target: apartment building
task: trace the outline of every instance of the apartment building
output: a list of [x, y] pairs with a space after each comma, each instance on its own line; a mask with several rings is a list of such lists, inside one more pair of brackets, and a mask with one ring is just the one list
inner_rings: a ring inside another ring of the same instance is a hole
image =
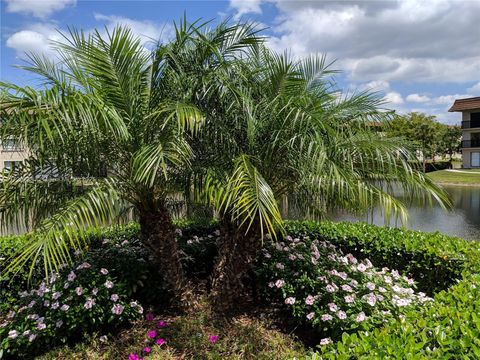
[[22, 162], [28, 157], [27, 152], [25, 148], [15, 140], [11, 139], [12, 140], [6, 140], [0, 143], [0, 171], [13, 169], [13, 168]]
[[473, 98], [457, 99], [449, 110], [449, 112], [462, 112], [462, 121], [461, 125], [462, 129], [462, 145], [461, 145], [463, 168], [480, 168], [480, 97], [471, 97]]

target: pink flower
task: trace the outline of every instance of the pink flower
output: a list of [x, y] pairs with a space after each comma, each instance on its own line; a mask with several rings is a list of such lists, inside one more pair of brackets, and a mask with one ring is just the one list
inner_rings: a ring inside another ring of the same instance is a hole
[[111, 300], [115, 302], [118, 301], [119, 297], [118, 294], [112, 294], [110, 298], [111, 298]]
[[313, 319], [313, 318], [315, 314], [312, 312], [308, 314], [307, 313], [306, 318], [309, 320]]
[[366, 271], [367, 267], [363, 264], [359, 264], [357, 268], [358, 271], [362, 272], [362, 273]]
[[162, 338], [160, 338], [156, 340], [155, 343], [160, 346], [166, 343], [166, 340]]
[[90, 297], [89, 297], [85, 303], [84, 306], [85, 309], [91, 309], [95, 304], [95, 300]]
[[150, 312], [146, 314], [145, 317], [147, 321], [152, 321], [154, 320], [154, 316], [153, 313]]
[[348, 295], [344, 297], [346, 303], [353, 303], [355, 300], [353, 296], [349, 295]]
[[103, 268], [100, 270], [101, 274], [106, 275], [108, 274], [108, 270], [104, 268]]
[[366, 285], [367, 288], [371, 291], [373, 291], [375, 288], [375, 284], [371, 282], [368, 282]]
[[216, 343], [218, 339], [218, 336], [216, 335], [210, 335], [209, 337], [209, 341], [212, 343]]
[[149, 338], [155, 338], [157, 336], [157, 332], [154, 330], [152, 330], [148, 332], [147, 335]]
[[353, 290], [351, 286], [346, 284], [345, 284], [341, 286], [342, 290], [348, 292], [353, 292]]
[[331, 339], [329, 338], [323, 338], [325, 339], [321, 339], [320, 344], [322, 346], [327, 345], [331, 343]]
[[76, 274], [72, 271], [71, 271], [68, 276], [67, 279], [68, 281], [72, 281], [76, 278]]
[[111, 288], [112, 288], [114, 284], [113, 283], [112, 281], [108, 280], [107, 280], [104, 285], [105, 285], [105, 287], [110, 289]]
[[33, 342], [35, 340], [36, 336], [35, 334], [31, 334], [28, 339], [29, 342]]
[[282, 270], [286, 267], [281, 263], [277, 263], [276, 266], [278, 269]]
[[46, 324], [42, 323], [40, 323], [37, 325], [37, 329], [40, 330], [42, 330], [46, 328]]
[[341, 310], [337, 312], [337, 316], [339, 319], [343, 319], [342, 320], [347, 318], [347, 314], [343, 311], [342, 312]]
[[112, 308], [112, 312], [117, 315], [123, 314], [122, 313], [124, 309], [124, 306], [123, 306], [119, 304], [115, 304]]
[[168, 326], [166, 325], [168, 324], [164, 321], [159, 321], [157, 324], [157, 326], [160, 328]]
[[332, 316], [328, 314], [325, 314], [321, 316], [321, 320], [324, 321], [328, 321], [333, 319], [333, 317]]
[[357, 316], [356, 318], [356, 322], [363, 322], [366, 318], [365, 314], [364, 312], [360, 312]]
[[371, 293], [367, 295], [366, 294], [366, 299], [367, 303], [371, 306], [374, 306], [375, 305], [377, 300], [376, 296], [372, 293]]
[[143, 350], [143, 352], [148, 353], [146, 354], [151, 353], [151, 348], [149, 347], [144, 347]]
[[309, 295], [308, 295], [305, 301], [306, 304], [309, 305], [313, 305], [313, 304], [315, 300], [315, 298], [313, 296]]
[[276, 281], [275, 284], [276, 287], [279, 288], [283, 287], [285, 285], [285, 281], [281, 279], [280, 279]]
[[75, 291], [78, 296], [82, 295], [83, 291], [82, 287], [77, 287], [75, 290]]
[[330, 311], [335, 312], [336, 312], [338, 308], [336, 304], [334, 303], [329, 303], [328, 306]]
[[290, 305], [296, 304], [295, 303], [295, 298], [293, 297], [289, 297], [285, 299], [285, 304]]
[[131, 353], [130, 355], [129, 353], [129, 358], [127, 359], [132, 360], [139, 360], [139, 356], [135, 353]]

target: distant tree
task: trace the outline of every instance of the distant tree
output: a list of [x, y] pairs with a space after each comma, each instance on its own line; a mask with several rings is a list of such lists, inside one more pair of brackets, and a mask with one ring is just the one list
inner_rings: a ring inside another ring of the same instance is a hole
[[440, 135], [439, 148], [439, 152], [443, 155], [448, 155], [451, 162], [454, 153], [459, 151], [461, 143], [461, 127], [456, 125], [452, 126], [453, 125], [445, 125], [441, 124], [442, 126], [442, 130]]
[[392, 137], [402, 137], [410, 141], [417, 151], [421, 152], [424, 166], [428, 159], [433, 159], [441, 147], [440, 145], [442, 137], [444, 131], [442, 127], [445, 126], [436, 121], [435, 116], [430, 116], [423, 113], [413, 112], [408, 114], [394, 117], [393, 119], [385, 129], [387, 136]]

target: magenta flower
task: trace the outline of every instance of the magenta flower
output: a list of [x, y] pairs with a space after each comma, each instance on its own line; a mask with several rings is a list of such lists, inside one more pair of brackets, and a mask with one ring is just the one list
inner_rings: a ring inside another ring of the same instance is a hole
[[166, 343], [166, 340], [162, 338], [160, 338], [156, 340], [155, 343], [160, 346]]
[[210, 335], [209, 337], [209, 341], [212, 343], [216, 343], [218, 339], [218, 336], [216, 335]]
[[154, 316], [153, 313], [149, 312], [150, 313], [147, 313], [145, 317], [147, 321], [152, 321], [154, 320]]
[[168, 324], [164, 321], [159, 321], [157, 324], [157, 326], [160, 328], [168, 326], [166, 325]]
[[154, 330], [152, 330], [148, 332], [147, 335], [149, 338], [155, 338], [157, 336], [157, 332]]
[[146, 354], [151, 353], [151, 348], [149, 347], [144, 347], [143, 350], [143, 352], [148, 353]]
[[127, 359], [132, 360], [139, 360], [139, 356], [135, 353], [131, 353], [130, 355], [129, 353], [129, 358]]

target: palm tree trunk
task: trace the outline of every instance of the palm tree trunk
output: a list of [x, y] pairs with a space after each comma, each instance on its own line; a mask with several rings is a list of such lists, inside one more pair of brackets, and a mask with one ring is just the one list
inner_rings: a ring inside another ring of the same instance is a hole
[[259, 229], [254, 223], [248, 233], [245, 233], [246, 229], [245, 227], [240, 228], [227, 219], [223, 219], [220, 228], [222, 241], [219, 247], [219, 253], [217, 257], [213, 273], [211, 294], [213, 309], [220, 314], [224, 314], [234, 310], [235, 305], [242, 296], [244, 288], [242, 281], [252, 266], [262, 246]]
[[163, 279], [167, 287], [171, 292], [173, 297], [172, 303], [182, 308], [186, 308], [190, 303], [192, 294], [191, 289], [186, 279], [181, 263], [180, 253], [176, 239], [175, 227], [173, 224], [170, 214], [166, 208], [162, 207], [153, 211], [142, 211], [140, 214], [140, 221], [142, 241], [153, 253], [157, 261], [159, 268], [159, 272]]

